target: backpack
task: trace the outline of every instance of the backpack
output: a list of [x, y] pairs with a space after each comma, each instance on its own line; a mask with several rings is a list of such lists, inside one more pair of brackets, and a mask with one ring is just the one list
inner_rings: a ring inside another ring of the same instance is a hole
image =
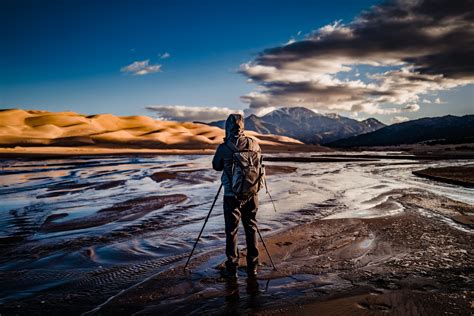
[[233, 159], [232, 174], [230, 175], [232, 191], [233, 191], [238, 200], [245, 200], [258, 193], [262, 187], [264, 182], [265, 172], [263, 161], [259, 146], [253, 138], [244, 136], [238, 138], [235, 145], [231, 142], [225, 142], [225, 145], [230, 149], [233, 154]]

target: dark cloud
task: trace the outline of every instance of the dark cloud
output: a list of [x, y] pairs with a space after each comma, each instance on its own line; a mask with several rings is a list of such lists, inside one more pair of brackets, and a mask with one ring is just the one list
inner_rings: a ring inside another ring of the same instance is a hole
[[[402, 0], [386, 2], [362, 13], [351, 24], [344, 25], [339, 22], [325, 26], [313, 32], [305, 39], [263, 51], [254, 61], [242, 65], [241, 72], [260, 85], [260, 90], [243, 98], [251, 107], [302, 105], [317, 109], [325, 109], [346, 111], [357, 109], [369, 113], [393, 113], [398, 110], [409, 109], [403, 105], [417, 103], [420, 95], [440, 90], [445, 90], [474, 82], [474, 0]], [[349, 74], [358, 65], [368, 65], [374, 67], [375, 71], [366, 81], [357, 78], [341, 79], [337, 74]], [[379, 106], [385, 103], [402, 106], [390, 109], [383, 109]], [[384, 71], [385, 67], [390, 67], [395, 70]]]
[[146, 107], [146, 109], [155, 113], [159, 119], [175, 121], [191, 121], [208, 122], [226, 119], [228, 115], [234, 113], [238, 113], [243, 114], [242, 110], [231, 109], [224, 107], [197, 107], [181, 105], [151, 105]]

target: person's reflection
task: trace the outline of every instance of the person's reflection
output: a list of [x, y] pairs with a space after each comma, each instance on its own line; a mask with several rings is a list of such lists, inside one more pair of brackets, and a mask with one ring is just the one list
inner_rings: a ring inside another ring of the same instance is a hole
[[237, 280], [238, 279], [228, 278], [225, 281], [226, 301], [226, 302], [230, 303], [239, 302], [240, 295], [239, 294], [239, 288]]
[[237, 279], [233, 278], [227, 278], [225, 282], [225, 292], [226, 290], [225, 298], [225, 302], [226, 302], [225, 306], [224, 315], [238, 315], [240, 314], [239, 309], [239, 300], [240, 302], [239, 288], [238, 284]]
[[246, 290], [248, 297], [248, 305], [250, 308], [254, 308], [259, 306], [258, 298], [259, 290], [259, 285], [258, 281], [256, 277], [248, 277], [247, 279]]
[[242, 307], [251, 309], [259, 307], [259, 285], [258, 281], [256, 277], [248, 277], [246, 280], [246, 295], [241, 302], [239, 287], [237, 279], [226, 279], [225, 288], [226, 293], [225, 298], [226, 303], [225, 314], [229, 315], [232, 314], [239, 314], [239, 309]]

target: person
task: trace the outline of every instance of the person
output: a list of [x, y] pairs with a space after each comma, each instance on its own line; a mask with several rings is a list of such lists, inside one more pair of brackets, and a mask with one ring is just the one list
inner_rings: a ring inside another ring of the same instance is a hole
[[223, 272], [224, 276], [236, 278], [239, 257], [237, 244], [238, 240], [237, 236], [240, 219], [244, 227], [247, 247], [247, 273], [249, 277], [256, 277], [257, 271], [259, 251], [258, 252], [257, 227], [256, 217], [258, 206], [258, 194], [254, 194], [244, 199], [239, 199], [234, 192], [232, 186], [232, 176], [234, 160], [233, 155], [236, 148], [255, 151], [261, 153], [260, 147], [255, 138], [244, 136], [244, 121], [242, 115], [238, 114], [230, 114], [225, 123], [225, 134], [224, 143], [219, 145], [214, 156], [212, 163], [213, 168], [217, 171], [223, 171], [221, 178], [222, 184], [224, 188], [224, 197], [223, 204], [225, 224], [226, 242], [226, 252], [227, 260], [225, 264], [226, 269]]

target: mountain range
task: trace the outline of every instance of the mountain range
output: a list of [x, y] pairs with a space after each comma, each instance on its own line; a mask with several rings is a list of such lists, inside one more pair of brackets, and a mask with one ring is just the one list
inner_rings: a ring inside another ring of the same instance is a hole
[[[370, 118], [362, 121], [359, 121], [333, 113], [327, 114], [321, 114], [303, 107], [284, 107], [273, 111], [261, 117], [255, 115], [251, 115], [245, 118], [245, 129], [254, 131], [260, 134], [272, 134], [286, 136], [299, 140], [307, 144], [326, 144], [338, 140], [375, 131], [387, 126], [374, 118]], [[212, 122], [208, 125], [224, 128], [225, 120]]]
[[438, 144], [470, 143], [474, 143], [474, 115], [454, 116], [449, 115], [441, 117], [428, 117], [391, 125], [370, 133], [351, 137], [346, 139], [342, 139], [326, 144], [326, 146], [343, 148], [354, 147], [386, 146], [421, 143]]

